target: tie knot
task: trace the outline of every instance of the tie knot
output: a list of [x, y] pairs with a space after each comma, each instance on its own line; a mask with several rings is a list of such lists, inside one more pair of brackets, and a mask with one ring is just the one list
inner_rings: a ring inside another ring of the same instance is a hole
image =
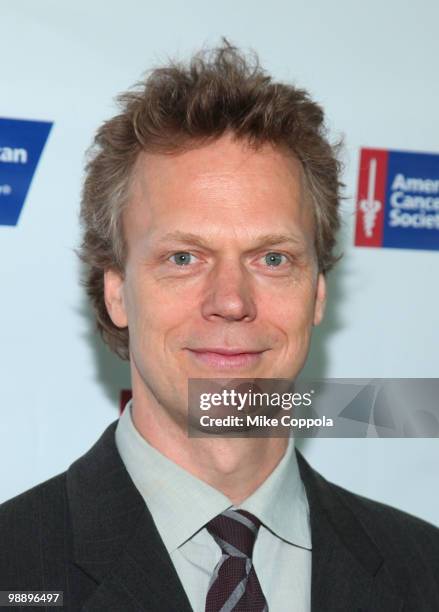
[[253, 549], [256, 536], [261, 523], [254, 515], [244, 510], [236, 510], [228, 509], [210, 521], [206, 526], [207, 529], [220, 547], [223, 552], [233, 557], [252, 557]]

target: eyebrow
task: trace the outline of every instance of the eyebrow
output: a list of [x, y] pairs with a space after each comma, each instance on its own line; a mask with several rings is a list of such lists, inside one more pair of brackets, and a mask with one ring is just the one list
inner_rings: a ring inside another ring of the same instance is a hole
[[[303, 240], [292, 234], [267, 234], [257, 237], [254, 248], [258, 248], [262, 246], [269, 246], [286, 243], [303, 246]], [[162, 243], [174, 240], [189, 243], [195, 244], [201, 247], [207, 248], [211, 248], [211, 244], [202, 237], [196, 234], [189, 232], [183, 232], [177, 229], [176, 231], [168, 233], [159, 239], [157, 243]]]

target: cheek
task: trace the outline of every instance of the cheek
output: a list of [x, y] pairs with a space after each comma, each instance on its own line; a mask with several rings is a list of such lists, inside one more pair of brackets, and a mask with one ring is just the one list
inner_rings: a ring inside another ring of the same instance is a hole
[[[290, 292], [288, 296], [284, 295], [281, 299], [271, 299], [266, 306], [266, 320], [270, 321], [269, 326], [274, 332], [274, 339], [279, 351], [278, 355], [287, 369], [281, 373], [287, 377], [297, 374], [296, 369], [302, 367], [308, 353], [313, 323], [314, 306], [313, 293], [310, 287], [308, 291]], [[291, 371], [293, 364], [295, 369]]]
[[155, 346], [160, 349], [170, 337], [177, 336], [185, 326], [194, 310], [191, 296], [181, 297], [177, 300], [167, 292], [161, 291], [159, 287], [144, 283], [137, 283], [128, 293], [128, 321], [133, 343], [144, 346]]
[[269, 295], [265, 294], [263, 300], [263, 306], [264, 318], [266, 318], [289, 334], [297, 333], [307, 331], [312, 326], [314, 314], [314, 306], [315, 302], [314, 297], [315, 289], [308, 284], [304, 286], [291, 288], [284, 291], [271, 291]]

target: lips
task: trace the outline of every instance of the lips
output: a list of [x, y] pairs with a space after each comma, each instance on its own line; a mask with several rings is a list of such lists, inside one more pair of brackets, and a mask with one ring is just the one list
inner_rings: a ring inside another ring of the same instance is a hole
[[254, 354], [263, 352], [259, 350], [255, 350], [247, 348], [236, 348], [214, 347], [208, 347], [204, 348], [189, 349], [194, 352], [207, 353], [214, 353], [222, 355], [228, 355], [249, 354]]
[[257, 350], [240, 347], [235, 348], [213, 347], [205, 347], [207, 348], [188, 349], [190, 353], [197, 362], [211, 368], [221, 369], [240, 368], [248, 368], [256, 365], [260, 360], [262, 355], [266, 349], [262, 350]]

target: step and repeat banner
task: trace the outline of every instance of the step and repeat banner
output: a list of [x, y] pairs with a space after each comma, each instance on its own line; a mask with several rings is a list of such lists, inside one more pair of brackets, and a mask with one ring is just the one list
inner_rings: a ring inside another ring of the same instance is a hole
[[[117, 418], [130, 396], [129, 366], [108, 351], [96, 332], [91, 310], [80, 284], [81, 266], [75, 253], [80, 240], [78, 215], [86, 151], [98, 126], [116, 112], [114, 97], [138, 81], [147, 70], [172, 58], [185, 59], [200, 48], [218, 44], [223, 36], [244, 50], [255, 49], [264, 67], [276, 78], [304, 87], [325, 109], [332, 141], [343, 139], [344, 184], [343, 224], [338, 243], [344, 257], [328, 276], [328, 305], [324, 322], [315, 331], [303, 376], [314, 381], [332, 381], [326, 389], [336, 390], [340, 381], [361, 380], [343, 404], [334, 403], [334, 415], [350, 418], [355, 428], [342, 427], [322, 436], [317, 428], [296, 442], [312, 465], [329, 479], [360, 494], [388, 503], [439, 524], [439, 498], [436, 487], [439, 452], [438, 387], [430, 381], [439, 377], [439, 132], [437, 75], [439, 4], [432, 0], [410, 5], [397, 2], [288, 2], [224, 2], [215, 7], [201, 1], [156, 3], [131, 0], [89, 3], [27, 2], [18, 0], [0, 4], [3, 58], [0, 85], [0, 185], [1, 337], [0, 502], [64, 470], [93, 444], [108, 424]], [[402, 421], [401, 412], [387, 406], [385, 393], [377, 404], [379, 381], [386, 379], [396, 404], [417, 408], [415, 421]], [[318, 409], [312, 415], [305, 409], [303, 418], [320, 418]]]

